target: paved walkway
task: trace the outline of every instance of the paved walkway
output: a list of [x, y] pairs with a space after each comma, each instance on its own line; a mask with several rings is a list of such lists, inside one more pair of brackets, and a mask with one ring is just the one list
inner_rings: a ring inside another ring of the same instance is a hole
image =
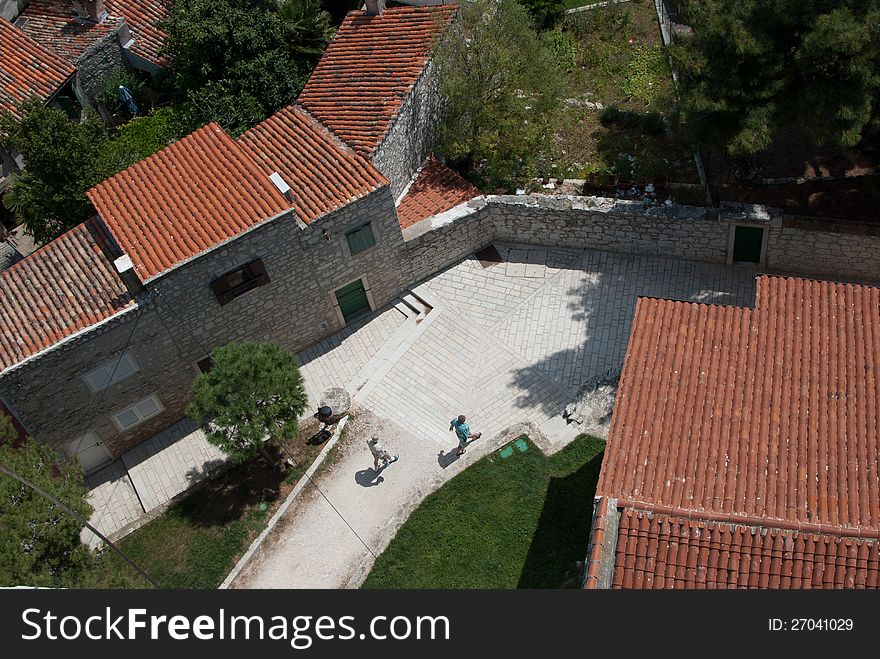
[[[559, 449], [574, 437], [576, 431], [561, 420], [560, 413], [582, 385], [600, 373], [622, 366], [637, 295], [645, 295], [721, 304], [752, 305], [754, 301], [754, 270], [609, 252], [498, 246], [503, 261], [487, 267], [470, 258], [415, 287], [412, 291], [435, 306], [420, 323], [417, 340], [411, 340], [364, 395], [351, 391], [366, 409], [367, 423], [352, 423], [347, 434], [350, 445], [332, 470], [323, 476], [321, 490], [376, 554], [382, 549], [411, 510], [429, 493], [466, 465], [505, 442], [504, 430], [528, 422], [533, 439], [548, 453]], [[310, 487], [291, 509], [232, 586], [237, 587], [339, 587], [359, 584], [373, 558], [318, 491]], [[468, 415], [474, 429], [485, 434], [460, 461], [448, 453], [455, 445], [448, 430], [449, 419], [462, 412]], [[380, 474], [373, 473], [365, 440], [378, 426], [390, 450], [400, 452], [403, 459]], [[326, 353], [324, 369], [348, 368], [332, 353]]]
[[[132, 531], [175, 498], [222, 466], [225, 461], [224, 454], [208, 442], [204, 434], [192, 420], [185, 418], [138, 445], [119, 459], [85, 478], [90, 492], [89, 499], [95, 510], [89, 522], [112, 540]], [[396, 332], [408, 317], [399, 311], [390, 307], [365, 316], [344, 330], [298, 355], [312, 407], [316, 407], [322, 391], [334, 386], [345, 386]], [[82, 534], [83, 541], [91, 546], [100, 545], [100, 539], [87, 529]]]
[[[90, 523], [112, 540], [135, 528], [148, 514], [161, 509], [174, 498], [211, 474], [225, 464], [225, 455], [207, 441], [204, 434], [191, 419], [185, 418], [140, 444], [117, 460], [87, 477], [86, 483], [90, 490], [89, 499], [94, 509]], [[91, 546], [97, 546], [101, 540], [90, 531], [83, 529], [82, 540]]]

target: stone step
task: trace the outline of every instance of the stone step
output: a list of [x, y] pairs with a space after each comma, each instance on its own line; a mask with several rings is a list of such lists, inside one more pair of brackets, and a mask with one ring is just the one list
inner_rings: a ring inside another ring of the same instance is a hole
[[393, 308], [403, 314], [404, 316], [409, 317], [418, 314], [412, 308], [401, 299], [393, 304]]
[[401, 296], [401, 298], [406, 305], [417, 315], [423, 315], [427, 312], [425, 306], [416, 296], [409, 292], [408, 292]]

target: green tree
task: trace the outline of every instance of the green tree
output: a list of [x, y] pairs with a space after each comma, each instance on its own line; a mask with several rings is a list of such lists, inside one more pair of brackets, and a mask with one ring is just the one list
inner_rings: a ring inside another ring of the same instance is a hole
[[440, 149], [456, 166], [479, 185], [492, 189], [511, 189], [518, 181], [533, 176], [536, 157], [545, 141], [551, 139], [550, 118], [561, 102], [562, 78], [549, 42], [536, 32], [526, 9], [512, 0], [477, 0], [462, 5], [460, 19], [453, 24], [438, 46], [433, 58], [439, 72], [441, 92], [445, 100]]
[[293, 102], [332, 35], [329, 16], [315, 0], [175, 0], [164, 26], [167, 35], [164, 49], [172, 56], [176, 89], [182, 100], [187, 100], [201, 122], [216, 121], [235, 134], [245, 130], [275, 111]]
[[564, 0], [520, 0], [520, 2], [528, 11], [538, 26], [545, 29], [553, 27], [563, 15], [565, 8], [565, 4]]
[[[81, 524], [42, 496], [8, 475], [0, 473], [0, 586], [25, 585], [47, 587], [71, 587], [91, 565], [93, 555], [80, 541]], [[86, 519], [93, 511], [86, 499], [87, 492], [77, 464], [56, 465], [57, 454], [48, 447], [28, 438], [15, 447], [17, 435], [8, 417], [0, 413], [0, 464], [42, 488]]]
[[86, 190], [100, 180], [101, 174], [98, 169], [98, 155], [105, 141], [104, 129], [99, 119], [92, 114], [81, 124], [71, 121], [64, 112], [46, 107], [36, 98], [21, 106], [22, 116], [20, 120], [9, 112], [0, 117], [0, 141], [16, 150], [23, 156], [26, 168], [15, 176], [7, 204], [39, 244], [50, 240], [85, 220], [93, 211], [85, 195]]
[[213, 365], [210, 371], [199, 376], [193, 384], [193, 402], [187, 407], [187, 414], [203, 428], [210, 442], [229, 454], [233, 460], [242, 462], [261, 454], [270, 462], [274, 462], [264, 446], [266, 442], [278, 444], [298, 437], [298, 420], [305, 410], [308, 402], [302, 379], [295, 356], [274, 343], [241, 342], [214, 349], [211, 355]]
[[693, 35], [679, 39], [672, 51], [681, 84], [682, 112], [696, 140], [734, 155], [755, 154], [768, 146], [781, 127], [798, 122], [810, 131], [817, 143], [833, 142], [854, 146], [867, 132], [878, 128], [880, 84], [880, 0], [704, 0], [688, 2], [685, 13], [686, 21], [693, 26]]
[[109, 134], [100, 120], [91, 112], [83, 123], [73, 122], [61, 111], [47, 107], [35, 100], [22, 105], [20, 119], [9, 113], [0, 116], [0, 140], [22, 154], [26, 168], [15, 175], [11, 190], [6, 196], [5, 202], [38, 243], [44, 243], [79, 224], [95, 213], [85, 194], [88, 189], [134, 163], [154, 153], [171, 141], [188, 132], [192, 124], [191, 118], [183, 117], [179, 108], [162, 108], [149, 115], [136, 118]]

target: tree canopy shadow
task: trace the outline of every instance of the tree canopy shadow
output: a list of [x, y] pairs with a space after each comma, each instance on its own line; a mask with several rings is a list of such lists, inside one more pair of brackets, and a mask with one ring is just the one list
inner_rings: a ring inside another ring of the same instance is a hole
[[574, 472], [564, 477], [552, 478], [548, 486], [543, 508], [518, 583], [518, 588], [555, 588], [579, 586], [579, 564], [585, 560], [588, 545], [594, 498], [604, 452], [597, 455]]
[[279, 498], [282, 484], [287, 474], [284, 468], [283, 457], [278, 447], [270, 447], [270, 452], [276, 460], [276, 464], [270, 465], [260, 457], [232, 467], [217, 477], [204, 480], [191, 494], [172, 506], [172, 512], [188, 519], [194, 526], [205, 527], [224, 525], [238, 520], [249, 510], [263, 503], [271, 503]]

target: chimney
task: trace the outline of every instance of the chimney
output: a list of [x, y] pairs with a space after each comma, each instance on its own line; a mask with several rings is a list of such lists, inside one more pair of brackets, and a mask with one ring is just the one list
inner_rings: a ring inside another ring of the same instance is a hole
[[269, 178], [283, 196], [291, 203], [295, 203], [295, 195], [288, 184], [278, 172], [273, 172]]
[[136, 296], [144, 292], [145, 288], [135, 272], [131, 259], [128, 255], [124, 254], [114, 261], [114, 265], [121, 279], [132, 296]]
[[384, 11], [385, 7], [385, 0], [365, 0], [365, 7], [367, 16], [373, 16], [380, 15]]
[[72, 4], [77, 15], [81, 19], [92, 21], [96, 23], [100, 23], [106, 18], [107, 14], [104, 8], [104, 0], [72, 0]]

